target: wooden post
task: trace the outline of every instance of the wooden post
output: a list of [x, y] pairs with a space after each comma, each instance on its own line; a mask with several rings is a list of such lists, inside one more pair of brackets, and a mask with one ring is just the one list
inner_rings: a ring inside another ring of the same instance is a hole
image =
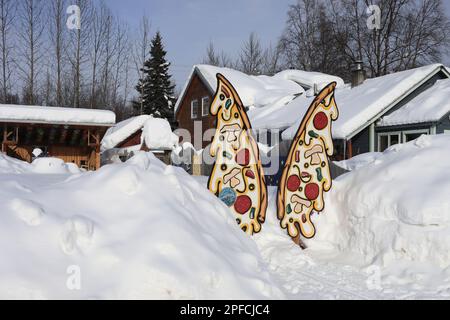
[[349, 140], [347, 142], [347, 158], [345, 159], [351, 159], [353, 156], [353, 151], [352, 142], [353, 141]]
[[7, 139], [7, 127], [5, 123], [4, 125], [2, 141], [2, 147], [1, 151], [6, 154], [6, 147], [5, 143]]

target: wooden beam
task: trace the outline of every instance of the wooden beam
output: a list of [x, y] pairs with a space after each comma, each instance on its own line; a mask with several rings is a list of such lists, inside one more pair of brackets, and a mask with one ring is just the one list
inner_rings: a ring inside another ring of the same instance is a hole
[[65, 140], [66, 141], [68, 134], [68, 130], [67, 128], [63, 128], [59, 141], [60, 144], [64, 144]]
[[345, 159], [351, 159], [353, 156], [353, 150], [352, 141], [351, 139], [347, 141], [347, 158]]
[[92, 147], [95, 147], [100, 146], [100, 134], [96, 130], [93, 134], [89, 129], [89, 134], [88, 145]]
[[75, 129], [73, 132], [73, 133], [70, 140], [70, 145], [72, 146], [76, 144], [77, 144], [79, 136], [80, 136], [80, 131], [79, 129]]

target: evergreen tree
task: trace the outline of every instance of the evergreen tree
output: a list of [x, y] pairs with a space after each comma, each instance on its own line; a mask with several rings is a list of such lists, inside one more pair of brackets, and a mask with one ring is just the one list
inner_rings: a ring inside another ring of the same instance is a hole
[[151, 42], [150, 58], [146, 61], [142, 70], [144, 75], [144, 79], [139, 79], [136, 89], [139, 93], [139, 100], [134, 103], [134, 107], [137, 112], [152, 115], [158, 118], [166, 118], [173, 126], [174, 120], [174, 90], [175, 86], [172, 82], [169, 72], [170, 63], [166, 59], [166, 52], [163, 45], [161, 35], [158, 31]]

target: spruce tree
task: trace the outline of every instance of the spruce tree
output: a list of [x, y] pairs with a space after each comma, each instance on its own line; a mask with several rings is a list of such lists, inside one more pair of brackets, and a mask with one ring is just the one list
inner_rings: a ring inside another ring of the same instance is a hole
[[166, 59], [167, 52], [164, 49], [160, 32], [157, 32], [151, 43], [150, 58], [146, 61], [142, 70], [144, 75], [144, 79], [140, 79], [136, 88], [140, 96], [140, 99], [134, 103], [135, 108], [137, 111], [141, 111], [141, 106], [144, 114], [148, 114], [158, 118], [166, 118], [173, 126], [174, 120], [174, 85], [171, 80], [171, 76], [169, 73], [169, 68], [170, 64]]

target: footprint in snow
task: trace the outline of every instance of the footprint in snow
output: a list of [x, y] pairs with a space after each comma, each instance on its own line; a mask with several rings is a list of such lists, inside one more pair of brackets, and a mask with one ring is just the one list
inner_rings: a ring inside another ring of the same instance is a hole
[[63, 227], [60, 237], [60, 243], [62, 249], [65, 254], [69, 255], [74, 253], [76, 249], [85, 249], [89, 247], [92, 243], [95, 228], [94, 226], [94, 222], [87, 218], [80, 216], [67, 220]]
[[25, 223], [30, 226], [36, 226], [40, 225], [43, 217], [44, 217], [45, 213], [44, 209], [37, 203], [33, 201], [19, 198], [16, 198], [10, 201], [10, 207], [14, 212], [19, 219]]

